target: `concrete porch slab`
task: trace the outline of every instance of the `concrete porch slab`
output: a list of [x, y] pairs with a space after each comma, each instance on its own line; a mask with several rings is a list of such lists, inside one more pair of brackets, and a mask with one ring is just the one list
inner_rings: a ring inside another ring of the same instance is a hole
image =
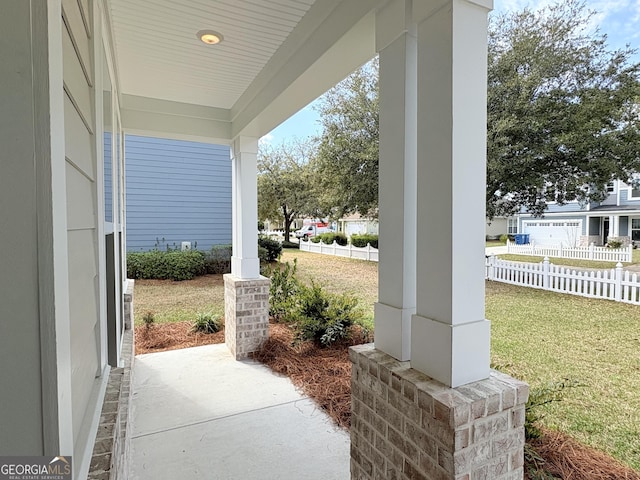
[[349, 478], [349, 433], [333, 425], [330, 419], [309, 400], [296, 391], [289, 379], [274, 374], [262, 364], [251, 361], [235, 361], [224, 344], [137, 356], [135, 360], [133, 380], [133, 426], [130, 479], [135, 480], [151, 479], [292, 480], [304, 479], [345, 480]]

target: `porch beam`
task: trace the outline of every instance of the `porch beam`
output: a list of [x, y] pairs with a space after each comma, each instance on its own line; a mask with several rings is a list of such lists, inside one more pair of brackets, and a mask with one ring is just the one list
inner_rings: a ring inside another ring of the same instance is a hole
[[418, 126], [417, 179], [418, 183], [417, 232], [420, 247], [417, 252], [417, 310], [412, 322], [411, 366], [448, 386], [455, 387], [490, 377], [490, 322], [484, 318], [484, 248], [486, 137], [486, 83], [487, 15], [492, 3], [461, 0], [448, 0], [441, 2], [415, 2], [418, 27]]

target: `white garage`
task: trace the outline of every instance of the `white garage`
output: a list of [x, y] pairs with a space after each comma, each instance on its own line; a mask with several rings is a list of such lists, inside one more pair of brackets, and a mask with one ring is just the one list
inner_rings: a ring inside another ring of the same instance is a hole
[[529, 234], [529, 242], [541, 245], [558, 245], [562, 244], [563, 247], [574, 247], [578, 245], [580, 237], [582, 233], [582, 220], [570, 220], [566, 221], [556, 220], [551, 221], [547, 220], [525, 220], [523, 223], [523, 233]]

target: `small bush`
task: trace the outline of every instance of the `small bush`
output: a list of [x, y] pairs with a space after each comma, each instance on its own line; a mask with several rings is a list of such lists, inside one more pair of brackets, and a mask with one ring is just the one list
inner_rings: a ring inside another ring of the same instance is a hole
[[208, 334], [216, 333], [222, 329], [222, 323], [220, 317], [215, 315], [210, 312], [205, 313], [199, 312], [193, 326], [193, 332], [200, 332]]
[[215, 245], [208, 252], [204, 253], [205, 273], [210, 274], [221, 274], [230, 273], [231, 269], [231, 263], [232, 249], [231, 245]]
[[143, 315], [142, 319], [146, 328], [147, 329], [152, 328], [151, 327], [155, 322], [155, 316], [153, 312], [152, 311], [148, 311], [143, 314]]
[[295, 305], [295, 297], [299, 291], [300, 285], [296, 277], [297, 263], [297, 258], [292, 265], [287, 261], [282, 268], [278, 265], [275, 269], [271, 269], [265, 273], [271, 278], [269, 303], [270, 309], [270, 314], [275, 321], [281, 321], [286, 319], [286, 315]]
[[282, 242], [282, 247], [283, 249], [286, 248], [298, 249], [299, 248], [299, 244], [297, 243], [286, 240]]
[[[282, 246], [279, 241], [270, 238], [266, 236], [261, 235], [258, 239], [258, 246], [263, 248], [267, 251], [263, 254], [265, 262], [269, 263], [273, 262], [278, 259], [282, 251]], [[259, 259], [263, 260], [259, 252]]]
[[335, 241], [338, 245], [345, 246], [348, 244], [348, 240], [345, 234], [339, 233], [330, 232], [321, 234], [313, 238], [318, 238], [321, 242], [325, 244], [330, 245]]
[[131, 252], [127, 254], [127, 274], [128, 278], [139, 279], [157, 279], [188, 280], [205, 273], [205, 268], [204, 253], [194, 250], [183, 251], [171, 249], [167, 251], [154, 250], [147, 252]]
[[540, 420], [545, 417], [540, 408], [555, 402], [559, 402], [564, 399], [565, 389], [581, 385], [578, 382], [566, 379], [560, 382], [551, 383], [544, 386], [532, 389], [525, 407], [525, 436], [527, 440], [538, 438], [542, 435], [539, 425]]
[[378, 248], [378, 235], [366, 234], [360, 235], [351, 235], [351, 244], [355, 247], [361, 247], [359, 248], [366, 247], [368, 243], [374, 248]]
[[315, 236], [306, 238], [309, 240], [313, 243], [320, 243], [321, 240], [319, 235], [317, 235]]
[[608, 240], [607, 245], [610, 248], [614, 249], [618, 249], [622, 247], [623, 246], [623, 242], [619, 239], [618, 239], [613, 238]]
[[356, 320], [357, 316], [356, 311], [357, 301], [354, 297], [329, 293], [317, 284], [313, 283], [311, 287], [301, 285], [297, 296], [296, 308], [292, 313], [298, 340], [310, 340], [322, 346], [328, 346], [349, 336], [350, 328]]
[[506, 244], [509, 239], [509, 236], [506, 234], [501, 234], [499, 238], [500, 242]]

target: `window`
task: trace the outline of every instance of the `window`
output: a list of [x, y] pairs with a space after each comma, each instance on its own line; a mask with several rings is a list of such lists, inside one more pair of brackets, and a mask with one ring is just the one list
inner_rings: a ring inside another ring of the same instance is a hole
[[513, 234], [517, 234], [518, 232], [518, 222], [517, 218], [509, 218], [508, 221], [508, 229], [507, 233], [511, 235]]
[[615, 193], [615, 183], [613, 182], [609, 182], [606, 187], [606, 191], [609, 193]]
[[640, 218], [634, 218], [632, 219], [631, 228], [631, 237], [633, 241], [640, 241]]
[[630, 188], [630, 198], [633, 199], [640, 199], [640, 187], [636, 188]]

